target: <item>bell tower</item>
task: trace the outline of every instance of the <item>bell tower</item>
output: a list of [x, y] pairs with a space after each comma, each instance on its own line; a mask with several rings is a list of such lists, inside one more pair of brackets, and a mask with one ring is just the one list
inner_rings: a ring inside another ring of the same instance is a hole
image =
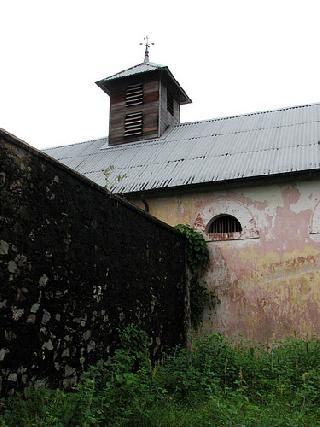
[[191, 103], [191, 100], [170, 71], [167, 66], [157, 64], [149, 62], [149, 49], [152, 44], [145, 36], [145, 55], [144, 62], [99, 81], [95, 82], [103, 91], [109, 95], [110, 99], [109, 145], [115, 145], [160, 137], [169, 126], [180, 123], [180, 105]]

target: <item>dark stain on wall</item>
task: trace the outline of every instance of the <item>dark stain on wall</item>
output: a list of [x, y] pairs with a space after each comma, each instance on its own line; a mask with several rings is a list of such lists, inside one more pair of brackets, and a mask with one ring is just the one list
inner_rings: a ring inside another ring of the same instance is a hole
[[156, 358], [164, 350], [185, 342], [186, 311], [185, 306], [185, 240], [169, 227], [101, 188], [3, 131], [0, 131], [0, 386], [2, 395], [9, 395], [29, 384], [46, 384], [53, 387], [71, 387], [76, 383], [84, 368], [102, 358], [106, 359], [118, 347], [119, 331], [129, 323], [137, 323], [146, 330], [150, 337], [152, 358]]

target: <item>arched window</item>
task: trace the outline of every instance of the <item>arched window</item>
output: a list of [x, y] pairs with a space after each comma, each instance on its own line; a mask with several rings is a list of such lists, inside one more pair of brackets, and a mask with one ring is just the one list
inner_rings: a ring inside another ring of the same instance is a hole
[[236, 217], [229, 215], [221, 215], [214, 218], [209, 224], [207, 229], [207, 233], [215, 240], [227, 240], [232, 239], [239, 238], [242, 231], [242, 227], [240, 223]]

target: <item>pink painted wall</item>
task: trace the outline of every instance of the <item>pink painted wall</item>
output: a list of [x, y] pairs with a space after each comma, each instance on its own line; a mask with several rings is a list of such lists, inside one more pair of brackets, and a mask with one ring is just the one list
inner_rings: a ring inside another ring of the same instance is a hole
[[[208, 289], [219, 298], [220, 302], [213, 311], [207, 310], [204, 316], [203, 330], [218, 330], [227, 334], [265, 342], [291, 335], [304, 336], [320, 335], [320, 181], [312, 180], [282, 184], [241, 187], [230, 190], [216, 190], [184, 194], [147, 198], [151, 214], [172, 225], [179, 223], [189, 223], [207, 236], [210, 255], [210, 266], [207, 276]], [[211, 241], [205, 230], [211, 218], [221, 214], [229, 214], [238, 218], [243, 229], [239, 239], [226, 241]], [[135, 203], [142, 206], [136, 199]]]

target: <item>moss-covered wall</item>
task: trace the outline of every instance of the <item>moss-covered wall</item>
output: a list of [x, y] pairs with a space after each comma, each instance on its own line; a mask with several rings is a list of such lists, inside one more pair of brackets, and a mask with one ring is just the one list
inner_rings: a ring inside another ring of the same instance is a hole
[[170, 228], [100, 188], [61, 165], [0, 130], [0, 374], [1, 394], [12, 394], [14, 390], [31, 383], [70, 387], [76, 382], [83, 369], [101, 358], [106, 358], [117, 347], [119, 330], [129, 323], [136, 322], [142, 325], [151, 337], [151, 348], [154, 358], [163, 349], [185, 342], [185, 240]]

